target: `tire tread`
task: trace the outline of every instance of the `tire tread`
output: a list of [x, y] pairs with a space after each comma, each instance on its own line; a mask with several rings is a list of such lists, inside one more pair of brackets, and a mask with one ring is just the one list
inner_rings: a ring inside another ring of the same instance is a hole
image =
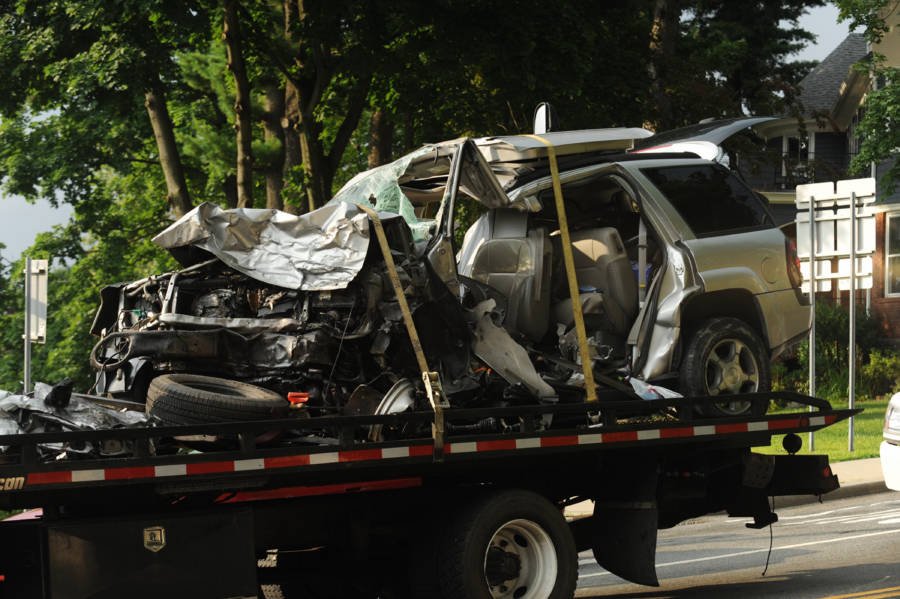
[[[280, 395], [266, 389], [238, 381], [190, 374], [159, 375], [150, 382], [145, 409], [147, 414], [155, 416], [166, 424], [200, 424], [210, 422], [219, 422], [276, 418], [286, 413], [289, 404]], [[240, 395], [229, 395], [192, 387], [191, 383], [237, 391]]]
[[[743, 321], [732, 317], [715, 317], [702, 322], [692, 333], [681, 362], [680, 380], [682, 394], [695, 397], [706, 395], [705, 380], [705, 355], [713, 343], [730, 336], [740, 338], [751, 348], [757, 360], [759, 381], [756, 389], [760, 392], [768, 392], [771, 387], [769, 357], [764, 344], [757, 333]], [[710, 416], [721, 416], [713, 402], [702, 410]], [[756, 416], [762, 415], [751, 407], [751, 415]]]

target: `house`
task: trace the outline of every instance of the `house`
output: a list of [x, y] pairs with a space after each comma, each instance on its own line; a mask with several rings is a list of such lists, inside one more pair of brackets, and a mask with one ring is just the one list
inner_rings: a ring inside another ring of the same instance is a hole
[[797, 185], [849, 178], [848, 169], [850, 161], [856, 150], [856, 144], [853, 133], [858, 117], [858, 110], [867, 89], [867, 77], [852, 67], [868, 54], [867, 44], [862, 34], [851, 34], [800, 82], [799, 108], [776, 120], [757, 126], [755, 132], [765, 140], [765, 157], [753, 160], [753, 168], [742, 169], [749, 183], [768, 198], [775, 214], [783, 222], [794, 220], [794, 190]]
[[[900, 19], [896, 19], [894, 26], [876, 48], [869, 48], [863, 34], [851, 33], [817, 66], [800, 82], [799, 107], [782, 118], [758, 125], [755, 129], [765, 150], [737, 164], [749, 184], [768, 198], [774, 214], [789, 234], [793, 231], [795, 186], [800, 184], [822, 182], [859, 177], [848, 173], [849, 162], [859, 149], [856, 126], [865, 109], [865, 98], [874, 83], [868, 73], [855, 69], [854, 65], [875, 51], [885, 56], [889, 64], [900, 66]], [[885, 337], [900, 340], [900, 184], [893, 193], [888, 194], [879, 187], [876, 193], [876, 252], [873, 258], [874, 279], [872, 290], [859, 293], [859, 298], [882, 323]], [[847, 292], [819, 293], [820, 300], [829, 297], [836, 302], [847, 302]], [[890, 163], [872, 166], [871, 175], [879, 180]]]

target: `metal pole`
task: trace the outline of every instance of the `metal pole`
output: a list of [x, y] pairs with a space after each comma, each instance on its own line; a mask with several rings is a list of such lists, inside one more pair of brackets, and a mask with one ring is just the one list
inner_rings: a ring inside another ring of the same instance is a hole
[[[809, 335], [809, 396], [816, 396], [816, 377], [815, 362], [816, 340], [816, 329], [815, 325], [816, 317], [815, 299], [816, 295], [816, 261], [815, 257], [816, 241], [816, 233], [815, 212], [814, 207], [815, 199], [812, 195], [809, 199], [809, 244], [810, 286], [811, 324]], [[815, 451], [815, 441], [814, 434], [811, 430], [808, 434], [808, 444], [810, 452]], [[813, 407], [809, 405], [809, 411], [813, 411]]]
[[[850, 225], [851, 229], [850, 252], [850, 273], [849, 324], [849, 408], [853, 410], [855, 402], [855, 373], [856, 351], [856, 324], [855, 320], [856, 302], [856, 265], [857, 221], [856, 217], [857, 203], [856, 193], [851, 191], [850, 206]], [[854, 419], [852, 415], [848, 422], [848, 451], [854, 451]]]
[[25, 260], [24, 299], [24, 389], [23, 393], [26, 394], [30, 391], [31, 385], [31, 308], [30, 300], [31, 292], [31, 258], [27, 256]]

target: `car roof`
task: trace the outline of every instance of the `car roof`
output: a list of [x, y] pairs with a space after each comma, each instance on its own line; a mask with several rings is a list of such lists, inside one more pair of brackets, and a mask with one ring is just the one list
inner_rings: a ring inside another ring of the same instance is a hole
[[538, 136], [522, 135], [493, 136], [476, 139], [475, 142], [481, 152], [489, 163], [524, 161], [548, 156], [547, 145], [540, 140], [550, 143], [558, 156], [613, 150], [627, 150], [634, 147], [636, 141], [653, 136], [652, 132], [642, 128], [615, 128], [595, 129], [549, 132]]

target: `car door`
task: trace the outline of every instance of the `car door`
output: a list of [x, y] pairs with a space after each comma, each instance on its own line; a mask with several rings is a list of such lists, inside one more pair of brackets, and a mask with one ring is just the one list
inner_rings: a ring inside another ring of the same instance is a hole
[[509, 205], [510, 200], [472, 139], [466, 138], [458, 141], [453, 156], [445, 190], [437, 216], [436, 234], [429, 241], [426, 252], [427, 258], [439, 277], [455, 295], [459, 296], [459, 282], [455, 257], [457, 249], [454, 242], [454, 229], [459, 200], [464, 195], [469, 197], [480, 203], [487, 209], [501, 208]]

